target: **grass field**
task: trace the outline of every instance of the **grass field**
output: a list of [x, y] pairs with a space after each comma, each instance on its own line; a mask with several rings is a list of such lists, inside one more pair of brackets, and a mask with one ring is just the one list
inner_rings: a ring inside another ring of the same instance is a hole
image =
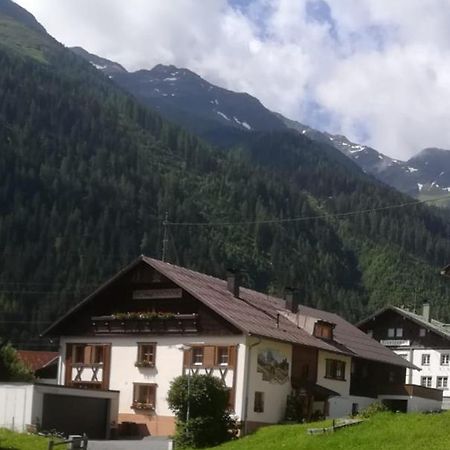
[[446, 450], [450, 449], [449, 431], [450, 427], [450, 412], [438, 414], [408, 414], [380, 413], [360, 424], [325, 435], [310, 435], [306, 433], [307, 428], [322, 426], [318, 424], [271, 426], [263, 428], [250, 436], [214, 448], [218, 450], [299, 450], [351, 449], [366, 450], [421, 450], [425, 449], [434, 450]]
[[48, 443], [49, 439], [43, 437], [25, 434], [11, 432], [10, 430], [0, 429], [0, 450], [48, 450]]

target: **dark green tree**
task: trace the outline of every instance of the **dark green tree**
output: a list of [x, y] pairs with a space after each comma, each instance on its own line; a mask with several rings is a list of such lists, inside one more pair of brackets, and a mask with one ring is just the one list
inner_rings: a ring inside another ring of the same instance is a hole
[[195, 375], [190, 376], [184, 375], [178, 377], [172, 381], [168, 395], [168, 403], [171, 410], [175, 413], [177, 420], [175, 441], [178, 447], [184, 448], [188, 447], [199, 448], [217, 445], [233, 438], [236, 434], [236, 425], [229, 413], [229, 390], [219, 378], [209, 375]]

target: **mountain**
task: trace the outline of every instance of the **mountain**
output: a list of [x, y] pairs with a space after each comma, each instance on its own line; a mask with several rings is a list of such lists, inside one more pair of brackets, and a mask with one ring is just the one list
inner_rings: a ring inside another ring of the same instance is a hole
[[159, 258], [166, 240], [166, 260], [223, 278], [227, 267], [242, 268], [246, 286], [280, 295], [287, 286], [296, 287], [299, 302], [334, 311], [354, 321], [387, 302], [405, 305], [430, 299], [438, 317], [448, 321], [450, 285], [437, 274], [450, 255], [450, 217], [446, 212], [421, 205], [395, 207], [411, 200], [363, 172], [356, 164], [327, 142], [319, 142], [286, 127], [268, 131], [225, 125], [223, 129], [236, 129], [244, 138], [230, 150], [217, 149], [196, 136], [162, 118], [160, 114], [139, 102], [96, 68], [46, 34], [0, 13], [3, 36], [0, 45], [0, 254], [0, 333], [20, 346], [39, 345], [31, 339], [50, 322], [141, 252]]
[[408, 195], [425, 200], [446, 197], [447, 201], [438, 202], [442, 206], [450, 206], [449, 194], [450, 190], [450, 151], [439, 149], [425, 149], [415, 156], [406, 161], [391, 158], [368, 146], [357, 144], [349, 140], [344, 136], [321, 132], [295, 121], [290, 120], [278, 115], [288, 127], [295, 129], [301, 133], [316, 141], [330, 144], [352, 160], [362, 168], [364, 172], [371, 174], [381, 181]]
[[33, 15], [15, 3], [9, 0], [0, 0], [0, 13], [3, 17], [3, 19], [8, 18], [13, 19], [17, 23], [19, 23], [26, 27], [34, 30], [40, 33], [46, 33], [45, 29], [36, 19]]
[[[404, 193], [422, 199], [438, 198], [449, 194], [450, 184], [445, 175], [439, 175], [442, 170], [432, 175], [429, 170], [423, 170], [425, 163], [415, 167], [415, 157], [406, 162], [391, 158], [368, 146], [353, 143], [344, 136], [322, 132], [273, 112], [264, 107], [256, 98], [244, 93], [238, 93], [215, 86], [189, 70], [170, 66], [158, 65], [152, 69], [129, 73], [119, 64], [89, 53], [79, 47], [73, 47], [73, 51], [85, 59], [146, 105], [157, 110], [166, 118], [184, 126], [214, 144], [222, 146], [227, 146], [235, 144], [246, 138], [248, 131], [265, 131], [292, 128], [313, 140], [330, 144], [352, 160], [366, 172]], [[441, 167], [445, 173], [450, 173], [450, 162], [441, 152]], [[436, 156], [433, 161], [429, 161], [430, 167], [435, 165]], [[450, 204], [450, 200], [446, 203], [440, 201], [440, 205]]]
[[119, 72], [113, 69], [119, 64], [94, 55], [77, 47], [72, 49], [75, 53], [84, 58], [123, 88], [132, 94], [144, 104], [158, 111], [165, 117], [187, 128], [210, 142], [223, 146], [232, 144], [240, 140], [249, 131], [266, 131], [283, 129], [287, 128], [283, 121], [261, 104], [259, 100], [245, 93], [237, 93], [211, 84], [190, 70], [176, 67], [171, 65], [158, 65], [150, 70], [141, 70], [131, 73], [124, 70]]

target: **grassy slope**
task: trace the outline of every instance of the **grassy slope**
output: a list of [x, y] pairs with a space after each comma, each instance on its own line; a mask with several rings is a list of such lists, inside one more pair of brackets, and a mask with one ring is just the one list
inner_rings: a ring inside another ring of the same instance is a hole
[[48, 450], [48, 439], [44, 437], [19, 433], [15, 433], [4, 429], [0, 429], [0, 450], [4, 450], [8, 449], [15, 450]]
[[443, 450], [449, 448], [448, 429], [450, 422], [450, 412], [434, 415], [381, 413], [361, 424], [341, 430], [333, 434], [309, 436], [306, 432], [307, 428], [315, 427], [319, 424], [271, 426], [263, 428], [254, 434], [240, 440], [235, 441], [215, 448], [223, 450], [296, 450], [300, 448], [304, 450], [338, 449], [347, 450], [351, 449], [366, 450], [405, 450], [424, 449]]

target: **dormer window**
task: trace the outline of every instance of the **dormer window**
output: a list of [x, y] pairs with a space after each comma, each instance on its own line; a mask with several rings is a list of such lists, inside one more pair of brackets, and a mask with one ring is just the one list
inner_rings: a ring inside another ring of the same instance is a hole
[[335, 325], [331, 323], [323, 321], [317, 321], [314, 326], [314, 331], [313, 333], [315, 337], [326, 339], [330, 340], [333, 339], [333, 329]]

